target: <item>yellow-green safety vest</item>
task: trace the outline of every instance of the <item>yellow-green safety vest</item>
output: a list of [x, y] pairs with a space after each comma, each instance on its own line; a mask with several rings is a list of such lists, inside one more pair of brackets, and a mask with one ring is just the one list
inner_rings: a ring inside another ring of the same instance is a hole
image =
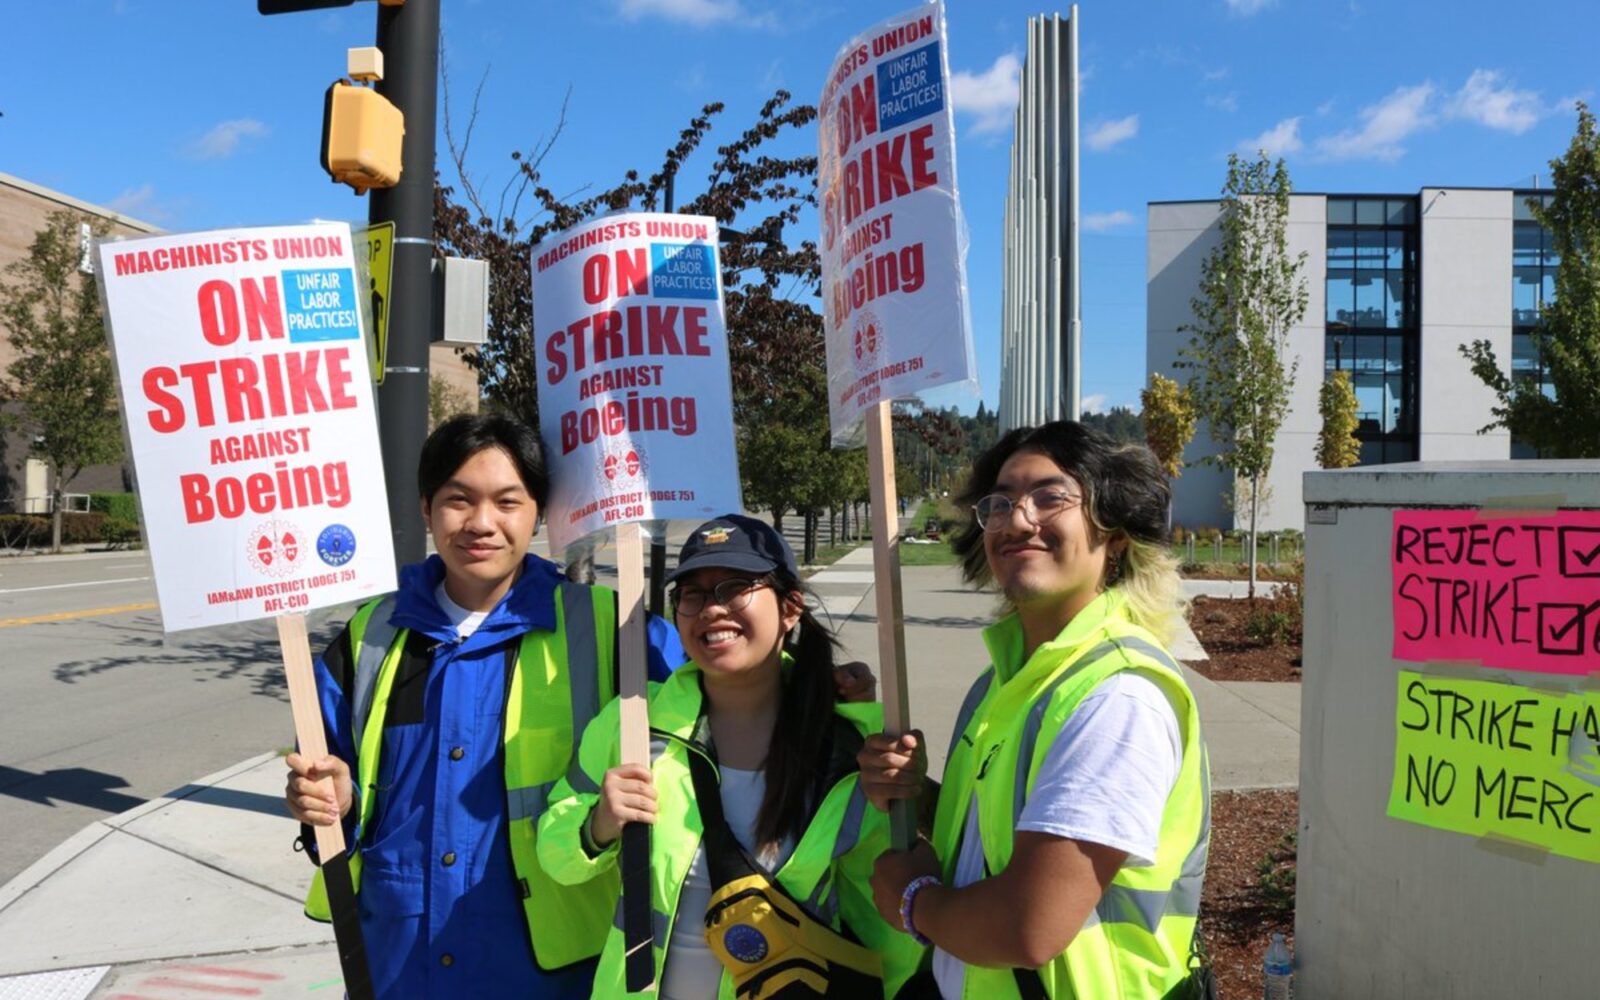
[[[908, 936], [883, 922], [873, 905], [869, 884], [874, 859], [890, 847], [887, 815], [869, 806], [853, 772], [837, 781], [825, 794], [790, 857], [774, 875], [784, 890], [837, 932], [846, 921], [863, 945], [881, 956], [886, 994], [892, 996], [915, 970], [925, 951]], [[697, 808], [687, 754], [702, 753], [700, 670], [693, 662], [679, 668], [665, 683], [650, 683], [651, 763], [658, 813], [650, 838], [654, 956], [658, 983], [677, 914], [679, 895], [705, 830]], [[619, 851], [616, 842], [594, 857], [583, 849], [581, 829], [597, 801], [603, 773], [618, 762], [618, 706], [613, 701], [588, 728], [565, 779], [559, 783], [540, 827], [539, 859], [549, 873], [563, 884], [580, 884], [615, 873]], [[602, 952], [592, 996], [608, 1000], [626, 995], [621, 896], [613, 880], [614, 922]], [[839, 704], [834, 710], [864, 735], [882, 730], [882, 707], [877, 704]], [[719, 1000], [735, 999], [731, 976], [723, 970]]]
[[[534, 630], [523, 635], [507, 693], [503, 734], [508, 831], [513, 864], [536, 959], [542, 968], [555, 969], [598, 954], [605, 940], [619, 883], [614, 871], [600, 883], [574, 887], [552, 881], [537, 861], [537, 825], [555, 786], [568, 767], [577, 738], [615, 693], [614, 650], [616, 611], [613, 591], [564, 581], [557, 586], [555, 630]], [[358, 748], [359, 819], [356, 841], [367, 831], [372, 816], [387, 703], [408, 631], [388, 624], [395, 600], [393, 595], [364, 604], [348, 623], [356, 669], [351, 705], [354, 742]], [[315, 920], [330, 920], [330, 910], [319, 869], [309, 891], [304, 912]], [[359, 892], [361, 868], [359, 849], [350, 856], [351, 880]]]
[[[1050, 747], [1075, 709], [1097, 685], [1119, 671], [1134, 670], [1158, 684], [1176, 710], [1183, 741], [1182, 764], [1162, 817], [1157, 855], [1152, 866], [1121, 868], [1065, 951], [1036, 972], [1046, 995], [1054, 999], [1125, 1000], [1163, 997], [1184, 979], [1197, 921], [1209, 839], [1209, 773], [1197, 709], [1177, 663], [1150, 634], [1129, 620], [1124, 597], [1114, 588], [1094, 600], [1058, 635], [1021, 664], [1022, 632], [1013, 615], [983, 633], [994, 664], [972, 686], [958, 714], [936, 816], [933, 842], [951, 879], [974, 794], [986, 870], [998, 875], [1010, 861], [1017, 823]], [[1019, 998], [1018, 970], [965, 965], [964, 1000]]]

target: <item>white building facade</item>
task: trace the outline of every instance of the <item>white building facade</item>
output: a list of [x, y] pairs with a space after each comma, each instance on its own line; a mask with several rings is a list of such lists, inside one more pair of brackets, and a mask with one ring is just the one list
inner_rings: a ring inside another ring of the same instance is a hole
[[[1291, 255], [1306, 254], [1303, 274], [1309, 295], [1305, 316], [1289, 331], [1287, 355], [1299, 364], [1290, 410], [1278, 434], [1261, 523], [1267, 529], [1303, 527], [1301, 473], [1315, 467], [1320, 382], [1337, 368], [1349, 371], [1357, 394], [1361, 464], [1531, 457], [1504, 429], [1478, 434], [1490, 420], [1494, 396], [1472, 373], [1460, 345], [1486, 339], [1515, 379], [1542, 379], [1528, 333], [1553, 290], [1555, 262], [1547, 233], [1533, 218], [1526, 202], [1540, 193], [1507, 189], [1425, 188], [1413, 195], [1292, 195], [1287, 238]], [[1189, 342], [1190, 300], [1198, 293], [1201, 263], [1219, 240], [1219, 202], [1152, 202], [1148, 207], [1146, 369], [1185, 381], [1188, 372], [1173, 366]], [[1233, 527], [1231, 473], [1198, 461], [1218, 450], [1203, 422], [1184, 455], [1189, 465], [1175, 484], [1173, 523], [1193, 527]]]

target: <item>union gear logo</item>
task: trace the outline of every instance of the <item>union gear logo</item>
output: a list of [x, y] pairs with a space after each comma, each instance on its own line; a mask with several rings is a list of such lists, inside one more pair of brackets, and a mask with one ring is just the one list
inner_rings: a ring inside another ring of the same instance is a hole
[[851, 351], [855, 369], [858, 374], [864, 376], [878, 369], [880, 362], [880, 355], [883, 344], [882, 329], [875, 314], [869, 309], [860, 312], [857, 318], [852, 336]]
[[286, 521], [274, 520], [262, 523], [252, 533], [247, 544], [247, 556], [251, 566], [264, 575], [276, 578], [284, 578], [297, 572], [302, 566], [306, 551], [305, 539], [298, 526]]
[[702, 538], [706, 544], [714, 545], [726, 543], [730, 537], [730, 531], [726, 528], [719, 527], [705, 530], [702, 534]]
[[624, 442], [603, 454], [596, 469], [596, 484], [603, 490], [609, 492], [621, 487], [626, 487], [648, 470], [648, 461], [642, 451], [630, 443]]

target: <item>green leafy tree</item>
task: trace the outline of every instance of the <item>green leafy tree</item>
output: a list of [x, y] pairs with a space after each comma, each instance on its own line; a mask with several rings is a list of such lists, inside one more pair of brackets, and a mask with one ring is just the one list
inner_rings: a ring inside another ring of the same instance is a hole
[[1145, 441], [1145, 433], [1142, 416], [1126, 406], [1113, 406], [1109, 410], [1100, 413], [1085, 411], [1080, 414], [1079, 422], [1103, 433], [1119, 443], [1136, 443]]
[[457, 415], [474, 412], [473, 401], [467, 393], [438, 377], [431, 377], [429, 381], [429, 415], [428, 424], [430, 432], [447, 420]]
[[1255, 598], [1256, 542], [1265, 481], [1273, 462], [1275, 438], [1288, 410], [1299, 361], [1286, 357], [1289, 331], [1305, 313], [1309, 296], [1303, 272], [1306, 254], [1290, 255], [1287, 237], [1291, 182], [1283, 159], [1273, 162], [1263, 153], [1249, 162], [1231, 153], [1221, 201], [1220, 240], [1202, 263], [1200, 293], [1190, 301], [1194, 321], [1181, 328], [1192, 335], [1176, 366], [1190, 371], [1189, 387], [1197, 414], [1205, 419], [1219, 450], [1202, 461], [1217, 463], [1248, 483], [1250, 598]]
[[1356, 465], [1359, 460], [1361, 443], [1355, 436], [1359, 406], [1348, 371], [1337, 370], [1324, 381], [1319, 391], [1319, 410], [1322, 422], [1318, 440], [1316, 458], [1323, 469], [1340, 469]]
[[94, 277], [80, 269], [85, 254], [81, 226], [89, 224], [94, 235], [105, 235], [107, 226], [70, 211], [52, 213], [33, 239], [28, 256], [6, 267], [7, 281], [0, 285], [0, 324], [5, 327], [16, 356], [0, 385], [0, 397], [19, 405], [11, 420], [30, 437], [30, 453], [46, 461], [52, 470], [52, 550], [61, 550], [64, 490], [86, 466], [114, 462], [122, 456], [123, 446], [115, 383]]
[[1506, 374], [1488, 340], [1478, 340], [1459, 348], [1476, 376], [1496, 395], [1491, 421], [1479, 433], [1502, 427], [1546, 456], [1557, 458], [1600, 458], [1600, 312], [1600, 144], [1594, 115], [1583, 102], [1577, 103], [1578, 127], [1565, 154], [1551, 161], [1553, 192], [1548, 205], [1530, 199], [1533, 216], [1549, 230], [1557, 257], [1554, 298], [1542, 307], [1539, 325], [1530, 336], [1554, 395], [1546, 395], [1537, 381], [1514, 380]]
[[1182, 475], [1183, 452], [1195, 434], [1196, 418], [1192, 397], [1185, 386], [1158, 373], [1152, 373], [1149, 385], [1141, 391], [1145, 441], [1166, 473], [1174, 479]]

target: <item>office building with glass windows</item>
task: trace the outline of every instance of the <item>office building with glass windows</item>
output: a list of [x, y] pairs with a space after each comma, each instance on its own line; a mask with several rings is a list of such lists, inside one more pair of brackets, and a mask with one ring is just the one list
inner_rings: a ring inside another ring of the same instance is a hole
[[[1533, 457], [1502, 429], [1481, 435], [1495, 398], [1472, 373], [1460, 345], [1486, 339], [1514, 379], [1544, 381], [1529, 334], [1553, 291], [1555, 260], [1548, 232], [1534, 219], [1527, 203], [1541, 192], [1509, 189], [1425, 188], [1415, 195], [1298, 194], [1291, 197], [1288, 241], [1291, 254], [1303, 254], [1309, 307], [1288, 337], [1288, 354], [1299, 366], [1289, 414], [1280, 430], [1264, 508], [1264, 527], [1302, 527], [1301, 473], [1315, 466], [1319, 383], [1334, 370], [1349, 371], [1358, 398], [1361, 464]], [[1219, 239], [1219, 202], [1152, 202], [1147, 208], [1147, 369], [1183, 380], [1188, 373], [1173, 366], [1190, 339], [1191, 301], [1198, 293], [1202, 262]], [[1174, 522], [1191, 526], [1231, 527], [1235, 485], [1227, 471], [1197, 461], [1217, 448], [1203, 424], [1184, 456], [1190, 464], [1175, 485]]]

